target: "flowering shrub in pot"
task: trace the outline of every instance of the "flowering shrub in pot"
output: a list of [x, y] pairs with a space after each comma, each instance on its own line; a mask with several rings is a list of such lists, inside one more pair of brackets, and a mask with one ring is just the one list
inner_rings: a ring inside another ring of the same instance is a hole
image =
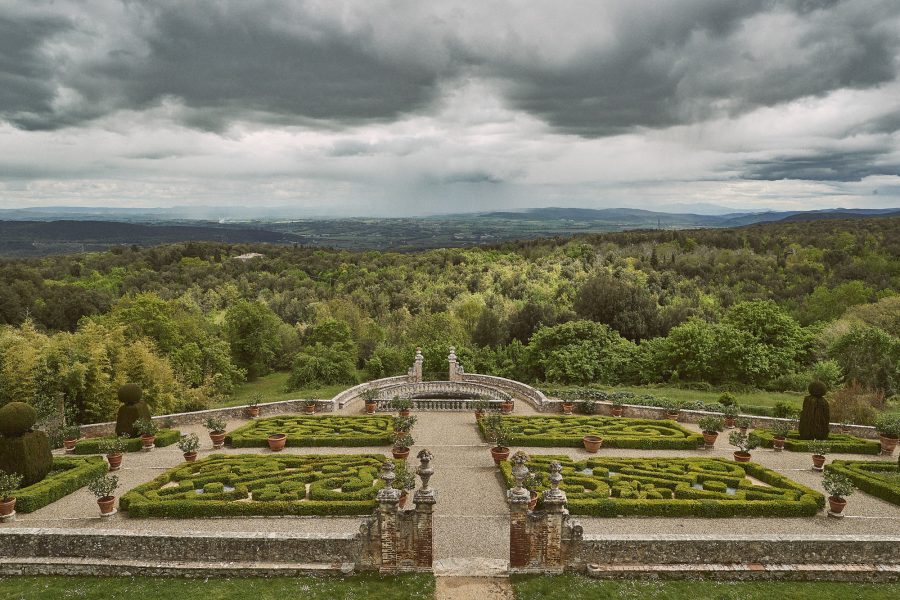
[[750, 450], [756, 447], [756, 443], [750, 440], [749, 436], [738, 431], [732, 431], [729, 437], [729, 444], [739, 449], [733, 453], [734, 459], [737, 462], [749, 462], [751, 458]]
[[829, 494], [828, 499], [830, 509], [829, 516], [839, 517], [843, 516], [842, 512], [847, 503], [846, 497], [850, 495], [855, 491], [855, 487], [852, 481], [844, 475], [835, 471], [828, 470], [823, 477], [822, 486]]
[[16, 499], [13, 495], [22, 483], [23, 476], [15, 473], [8, 474], [0, 470], [0, 518], [7, 517], [13, 514], [15, 509]]
[[155, 436], [159, 432], [159, 428], [152, 419], [144, 418], [134, 421], [134, 430], [140, 436], [142, 444], [142, 451], [148, 452], [154, 448]]
[[699, 419], [698, 423], [703, 435], [706, 449], [712, 449], [719, 433], [724, 430], [725, 426], [724, 420], [720, 417], [713, 415], [708, 415]]
[[98, 445], [100, 453], [105, 454], [108, 462], [110, 471], [116, 471], [120, 469], [127, 446], [128, 437], [125, 435], [102, 440]]
[[822, 471], [824, 468], [824, 464], [826, 459], [826, 455], [830, 450], [830, 444], [822, 440], [813, 440], [807, 444], [807, 449], [812, 453], [813, 470], [818, 471]]
[[117, 488], [119, 483], [117, 477], [113, 475], [100, 475], [88, 483], [88, 488], [97, 498], [97, 502], [102, 516], [109, 516], [115, 513], [114, 507], [115, 501], [114, 493]]
[[223, 419], [214, 417], [210, 417], [205, 422], [205, 426], [209, 432], [209, 436], [213, 445], [213, 449], [222, 449], [226, 435], [227, 422]]
[[188, 462], [192, 462], [196, 461], [200, 443], [198, 436], [193, 432], [182, 437], [177, 443], [178, 447], [183, 453], [184, 458]]

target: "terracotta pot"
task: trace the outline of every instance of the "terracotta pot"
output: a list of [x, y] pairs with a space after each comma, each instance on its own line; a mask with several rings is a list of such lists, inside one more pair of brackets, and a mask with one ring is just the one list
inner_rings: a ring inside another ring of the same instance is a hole
[[76, 439], [65, 439], [63, 442], [66, 453], [72, 453], [74, 450], [78, 440]]
[[537, 491], [530, 491], [530, 499], [528, 505], [529, 510], [535, 510], [539, 497]]
[[598, 436], [592, 435], [585, 435], [582, 440], [583, 445], [586, 451], [591, 453], [595, 453], [599, 450], [602, 445], [603, 439]]
[[12, 498], [5, 501], [0, 501], [0, 517], [5, 517], [11, 515], [14, 511], [16, 502], [16, 498]]
[[574, 403], [562, 403], [562, 411], [564, 415], [572, 415], [574, 408]]
[[392, 454], [394, 459], [405, 459], [409, 456], [410, 452], [410, 448], [394, 447], [392, 449]]
[[881, 449], [881, 454], [886, 455], [891, 455], [898, 444], [898, 440], [900, 440], [900, 438], [880, 435]]
[[401, 494], [398, 504], [398, 508], [403, 509], [407, 501], [408, 497], [408, 492], [404, 490]]
[[114, 510], [115, 498], [114, 496], [105, 496], [97, 500], [100, 510], [101, 515], [109, 515], [113, 514]]
[[259, 417], [260, 409], [257, 405], [256, 407], [248, 407], [246, 410], [246, 414], [248, 418], [255, 418]]
[[500, 465], [500, 463], [508, 459], [510, 452], [510, 448], [502, 446], [491, 447], [490, 451], [493, 459], [496, 465]]
[[195, 462], [197, 458], [198, 454], [197, 452], [187, 452], [183, 454], [185, 461], [190, 462]]
[[475, 414], [476, 421], [480, 421], [484, 416], [484, 412], [482, 411], [476, 411]]
[[735, 427], [735, 417], [729, 416], [725, 416], [724, 419], [725, 426], [730, 429]]
[[773, 448], [775, 452], [781, 452], [784, 448], [786, 438], [777, 436], [773, 438]]
[[221, 449], [224, 445], [224, 441], [226, 436], [226, 432], [210, 431], [209, 436], [213, 445], [213, 449]]
[[399, 411], [399, 415], [402, 416], [410, 416], [411, 412], [411, 410], [409, 409], [402, 409]]
[[748, 428], [746, 427], [740, 427], [739, 430], [741, 434], [746, 435], [748, 431]]
[[510, 402], [505, 402], [501, 404], [501, 413], [505, 414], [509, 414], [513, 412], [514, 408], [514, 403]]
[[316, 405], [310, 405], [308, 404], [304, 406], [304, 410], [305, 414], [314, 414], [316, 411]]
[[368, 414], [375, 414], [377, 407], [377, 403], [373, 402], [371, 403], [365, 403], [365, 412]]
[[274, 452], [278, 452], [283, 450], [285, 446], [287, 438], [286, 434], [270, 434], [267, 439], [270, 450]]
[[828, 499], [830, 511], [830, 514], [836, 516], [843, 516], [842, 513], [847, 503], [845, 499], [832, 496], [829, 496]]
[[142, 445], [142, 451], [148, 452], [154, 448], [155, 436], [151, 435], [147, 436], [143, 435], [140, 437]]
[[712, 449], [714, 446], [718, 436], [718, 432], [711, 432], [703, 431], [702, 433], [704, 440], [706, 449]]
[[624, 409], [623, 407], [617, 407], [613, 406], [611, 410], [613, 416], [617, 417], [621, 417], [623, 413]]
[[745, 452], [735, 451], [733, 455], [735, 461], [741, 463], [745, 463], [750, 462], [751, 458], [751, 453]]
[[812, 457], [813, 465], [813, 469], [818, 471], [822, 471], [826, 458], [824, 455], [813, 454]]
[[666, 418], [672, 420], [677, 421], [680, 413], [680, 411], [666, 411]]
[[123, 461], [123, 453], [118, 453], [116, 454], [108, 454], [107, 458], [109, 465], [109, 471], [115, 471], [119, 470]]

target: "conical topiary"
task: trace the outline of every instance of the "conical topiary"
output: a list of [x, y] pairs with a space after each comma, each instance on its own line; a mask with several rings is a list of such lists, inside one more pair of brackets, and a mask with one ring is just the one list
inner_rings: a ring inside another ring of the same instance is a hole
[[36, 412], [30, 405], [20, 402], [12, 402], [0, 408], [0, 471], [23, 475], [22, 487], [29, 486], [42, 480], [50, 471], [52, 464], [52, 456], [49, 439], [45, 432], [32, 430], [37, 418]]
[[118, 411], [115, 431], [117, 436], [137, 437], [134, 429], [134, 422], [140, 419], [150, 419], [151, 415], [148, 406], [141, 400], [142, 394], [141, 388], [135, 384], [129, 383], [120, 387], [118, 394], [119, 400], [123, 403]]
[[808, 390], [809, 394], [804, 398], [803, 406], [799, 422], [799, 438], [809, 440], [826, 440], [829, 435], [830, 411], [829, 405], [825, 397], [827, 390], [826, 386], [820, 381], [813, 381], [809, 386]]

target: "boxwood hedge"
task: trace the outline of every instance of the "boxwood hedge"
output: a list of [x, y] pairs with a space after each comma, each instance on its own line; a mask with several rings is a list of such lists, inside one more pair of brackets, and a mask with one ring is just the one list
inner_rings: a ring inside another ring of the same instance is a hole
[[[876, 455], [880, 453], [880, 442], [876, 440], [871, 440], [844, 434], [831, 433], [826, 441], [832, 453], [867, 454]], [[786, 451], [807, 452], [810, 440], [799, 439], [799, 432], [794, 431], [787, 436], [784, 447]], [[756, 441], [759, 446], [771, 448], [773, 444], [774, 433], [770, 430], [762, 429], [755, 429], [749, 435], [751, 441]]]
[[26, 513], [35, 511], [56, 501], [86, 485], [89, 481], [97, 476], [107, 472], [108, 466], [105, 460], [97, 455], [92, 457], [54, 457], [51, 471], [44, 479], [37, 483], [20, 489], [15, 492], [17, 512]]
[[825, 466], [826, 471], [834, 471], [845, 475], [851, 479], [858, 489], [891, 503], [900, 505], [900, 465], [894, 461], [854, 461], [836, 460]]
[[[100, 454], [100, 444], [105, 440], [115, 439], [113, 435], [105, 437], [87, 438], [77, 442], [73, 453], [80, 455], [95, 454]], [[181, 435], [180, 431], [172, 429], [161, 429], [156, 435], [154, 443], [156, 447], [165, 447], [173, 444], [179, 441]], [[132, 452], [141, 451], [142, 443], [140, 437], [135, 438], [128, 438], [126, 441], [126, 452]]]
[[226, 444], [236, 448], [253, 447], [264, 447], [268, 445], [267, 439], [270, 434], [285, 434], [287, 438], [286, 445], [290, 447], [335, 446], [353, 447], [390, 445], [393, 441], [393, 421], [391, 416], [317, 416], [293, 415], [291, 416], [278, 416], [255, 420], [229, 433], [226, 437]]
[[371, 513], [376, 505], [375, 497], [382, 484], [379, 478], [380, 469], [386, 458], [378, 454], [340, 455], [232, 455], [214, 454], [203, 460], [182, 465], [167, 471], [151, 481], [132, 489], [121, 498], [120, 507], [132, 517], [166, 517], [179, 518], [237, 516], [328, 515], [358, 515]]
[[[603, 447], [637, 449], [682, 449], [695, 450], [704, 443], [702, 435], [684, 428], [673, 421], [649, 419], [639, 419], [598, 416], [503, 416], [502, 421], [508, 432], [508, 444], [518, 446], [543, 447], [581, 447], [583, 435], [596, 435], [603, 438]], [[485, 421], [481, 419], [479, 426], [486, 441]]]
[[[556, 460], [562, 464], [563, 483], [561, 487], [567, 494], [569, 511], [573, 514], [603, 517], [627, 516], [766, 517], [787, 517], [814, 516], [824, 505], [824, 496], [756, 463], [741, 463], [715, 458], [591, 458], [578, 462], [564, 456], [540, 456], [531, 456], [527, 466], [536, 479], [534, 489], [540, 492], [549, 487], [548, 468], [550, 462]], [[508, 486], [514, 486], [510, 462], [503, 462], [500, 467]], [[751, 477], [767, 485], [757, 485], [747, 477]]]

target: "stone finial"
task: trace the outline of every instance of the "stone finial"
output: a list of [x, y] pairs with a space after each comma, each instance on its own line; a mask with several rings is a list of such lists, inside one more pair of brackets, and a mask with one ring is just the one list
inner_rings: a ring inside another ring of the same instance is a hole
[[380, 478], [384, 481], [384, 486], [378, 493], [376, 497], [379, 502], [399, 502], [401, 491], [393, 488], [393, 482], [396, 478], [395, 465], [392, 460], [386, 460], [382, 465]]
[[428, 449], [423, 449], [418, 452], [417, 457], [420, 461], [420, 465], [417, 467], [416, 472], [422, 480], [422, 486], [421, 491], [429, 491], [429, 481], [434, 473], [434, 469], [430, 464], [433, 459], [433, 455]]
[[550, 489], [545, 491], [543, 495], [544, 505], [555, 504], [562, 505], [566, 503], [567, 499], [564, 491], [560, 490], [559, 487], [563, 480], [561, 473], [562, 467], [558, 461], [552, 461], [549, 466], [549, 474]]
[[522, 451], [518, 451], [509, 459], [512, 465], [511, 472], [516, 483], [515, 490], [517, 494], [528, 493], [523, 484], [529, 473], [529, 470], [526, 465], [530, 457]]

